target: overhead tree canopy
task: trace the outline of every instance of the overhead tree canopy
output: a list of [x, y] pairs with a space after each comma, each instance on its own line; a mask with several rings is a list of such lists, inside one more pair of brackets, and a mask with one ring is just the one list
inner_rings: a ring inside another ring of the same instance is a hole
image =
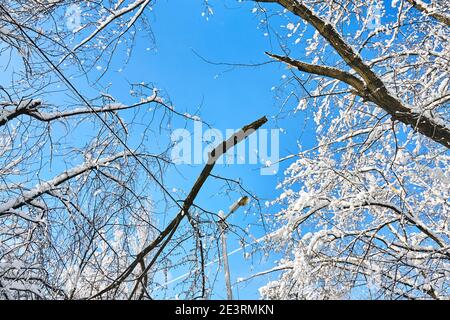
[[[440, 299], [449, 297], [449, 189], [449, 120], [450, 80], [449, 65], [450, 49], [449, 8], [444, 1], [432, 1], [432, 5], [419, 1], [394, 1], [390, 2], [368, 1], [338, 1], [258, 0], [258, 10], [266, 15], [283, 17], [287, 24], [288, 39], [280, 31], [281, 53], [271, 52], [266, 55], [290, 67], [293, 85], [297, 84], [299, 100], [296, 112], [311, 112], [314, 116], [318, 141], [314, 148], [286, 156], [285, 161], [296, 159], [287, 170], [284, 182], [278, 186], [284, 191], [275, 202], [284, 207], [274, 221], [275, 233], [271, 236], [275, 246], [285, 246], [285, 257], [273, 271], [283, 271], [280, 279], [269, 283], [260, 290], [264, 297], [288, 299], [379, 298], [423, 298]], [[304, 51], [298, 47], [303, 43], [308, 44]]]
[[[267, 36], [266, 62], [258, 64], [237, 63], [240, 67], [262, 67], [275, 64], [289, 71], [274, 91], [280, 112], [264, 118], [257, 106], [245, 109], [255, 120], [213, 149], [204, 165], [194, 174], [192, 187], [184, 193], [172, 192], [166, 183], [167, 169], [175, 166], [169, 155], [175, 142], [170, 140], [173, 119], [208, 124], [201, 118], [175, 109], [167, 93], [146, 82], [130, 83], [127, 104], [99, 83], [108, 78], [113, 64], [128, 64], [139, 36], [154, 46], [150, 15], [158, 16], [156, 0], [0, 1], [0, 58], [10, 81], [0, 84], [0, 299], [152, 299], [156, 291], [165, 289], [168, 272], [181, 266], [188, 276], [180, 296], [190, 299], [215, 297], [215, 279], [208, 279], [207, 265], [222, 261], [216, 241], [225, 228], [241, 237], [240, 250], [254, 244], [254, 253], [283, 255], [271, 269], [254, 273], [242, 282], [271, 274], [273, 278], [260, 289], [261, 297], [271, 299], [448, 299], [450, 295], [450, 107], [450, 9], [446, 0], [345, 1], [283, 0], [236, 1], [237, 8], [258, 17], [257, 27]], [[271, 119], [277, 119], [283, 111], [296, 126], [300, 137], [307, 129], [314, 141], [298, 140], [299, 150], [284, 154], [279, 162], [288, 166], [265, 209], [255, 204], [261, 199], [247, 190], [239, 177], [223, 177], [212, 173], [217, 159]], [[256, 222], [272, 227], [269, 233], [246, 245], [243, 236], [250, 236], [247, 227], [226, 225], [219, 214], [195, 202], [207, 180], [213, 179], [229, 188], [213, 197], [224, 196], [230, 189], [252, 201], [260, 219]], [[212, 5], [221, 1], [203, 0], [206, 18], [213, 15]], [[303, 132], [294, 115], [301, 115], [305, 123]]]

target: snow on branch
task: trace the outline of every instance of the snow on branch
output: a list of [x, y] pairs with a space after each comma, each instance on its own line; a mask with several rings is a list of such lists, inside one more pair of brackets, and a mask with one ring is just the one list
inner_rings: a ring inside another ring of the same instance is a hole
[[11, 105], [15, 106], [15, 108], [7, 109], [4, 107], [4, 110], [0, 111], [0, 126], [4, 125], [11, 120], [22, 115], [27, 115], [41, 121], [48, 122], [73, 116], [98, 113], [104, 113], [113, 112], [130, 109], [154, 102], [163, 105], [167, 108], [167, 106], [157, 97], [157, 93], [155, 90], [152, 95], [135, 104], [127, 105], [119, 103], [111, 103], [101, 107], [91, 108], [86, 107], [76, 108], [71, 110], [52, 112], [45, 112], [38, 110], [42, 103], [40, 100], [36, 99], [22, 101], [16, 104], [10, 103], [2, 103], [6, 106]]
[[23, 191], [21, 195], [15, 198], [11, 199], [0, 205], [0, 215], [17, 212], [18, 211], [10, 211], [18, 209], [31, 201], [36, 199], [44, 194], [49, 192], [65, 182], [91, 170], [99, 166], [102, 166], [121, 158], [127, 157], [128, 153], [122, 151], [121, 153], [95, 161], [86, 162], [78, 166], [68, 170], [56, 176], [52, 179], [41, 183], [32, 189], [27, 191]]
[[[363, 79], [366, 89], [368, 99], [388, 113], [395, 120], [400, 121], [445, 147], [450, 148], [450, 128], [443, 120], [436, 116], [431, 116], [419, 108], [406, 105], [397, 97], [388, 90], [385, 84], [379, 76], [365, 63], [363, 59], [341, 35], [333, 25], [320, 17], [301, 1], [293, 0], [254, 0], [257, 2], [275, 2], [281, 5], [288, 10], [313, 26], [328, 42], [345, 62]], [[298, 63], [296, 66], [311, 72], [319, 72], [328, 76], [333, 72], [335, 76], [339, 75], [342, 79], [344, 74], [331, 70], [316, 67], [314, 68], [310, 65]], [[352, 79], [352, 83], [356, 84], [356, 80]], [[350, 78], [345, 77], [346, 81]]]
[[413, 7], [427, 15], [428, 15], [434, 18], [440, 22], [448, 26], [450, 26], [450, 16], [436, 9], [431, 7], [432, 6], [420, 0], [407, 0]]
[[106, 28], [114, 21], [122, 16], [131, 12], [138, 8], [138, 10], [128, 23], [128, 29], [136, 21], [151, 1], [152, 0], [137, 0], [122, 9], [118, 9], [121, 3], [120, 1], [116, 6], [116, 10], [111, 12], [109, 16], [105, 19], [98, 21], [98, 25], [95, 31], [94, 31], [77, 45], [72, 49], [73, 52], [77, 50], [93, 39], [99, 33]]

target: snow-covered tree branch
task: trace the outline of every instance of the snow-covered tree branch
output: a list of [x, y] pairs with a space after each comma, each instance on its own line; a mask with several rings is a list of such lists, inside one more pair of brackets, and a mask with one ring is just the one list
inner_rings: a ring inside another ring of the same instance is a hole
[[[335, 1], [295, 0], [202, 0], [197, 2], [144, 0], [0, 0], [0, 299], [219, 299], [230, 296], [275, 299], [450, 299], [450, 8], [447, 0]], [[224, 129], [225, 136], [208, 123]]]
[[286, 20], [278, 35], [282, 54], [268, 53], [270, 57], [285, 64], [291, 73], [291, 86], [297, 86], [290, 95], [299, 99], [292, 112], [312, 114], [317, 140], [313, 148], [303, 148], [296, 154], [287, 155], [282, 161], [294, 159], [278, 187], [283, 193], [272, 204], [281, 205], [283, 209], [272, 220], [275, 231], [269, 243], [275, 248], [283, 248], [284, 258], [278, 263], [281, 269], [287, 268], [278, 279], [261, 288], [262, 297], [282, 299], [339, 299], [357, 297], [376, 299], [446, 299], [450, 296], [449, 267], [450, 233], [449, 229], [450, 195], [448, 186], [450, 182], [449, 71], [450, 36], [448, 26], [448, 7], [444, 1], [434, 1], [430, 4], [421, 1], [355, 2], [348, 1], [326, 2], [291, 0], [261, 0], [254, 11]]
[[[331, 23], [320, 17], [311, 10], [303, 1], [293, 0], [267, 1], [263, 0], [258, 2], [274, 2], [278, 3], [313, 26], [328, 42], [345, 62], [351, 68], [359, 75], [364, 83], [364, 87], [363, 91], [357, 90], [363, 98], [376, 104], [389, 114], [393, 119], [405, 123], [426, 136], [447, 147], [450, 148], [450, 127], [446, 122], [437, 115], [430, 113], [427, 105], [408, 105], [402, 102], [396, 95], [391, 93], [384, 82], [367, 64], [353, 47], [347, 43]], [[326, 74], [317, 70], [312, 69], [306, 70], [303, 66], [300, 70], [316, 74], [330, 76], [330, 73]], [[336, 77], [343, 73], [335, 73], [334, 78], [338, 79], [342, 81], [342, 77]], [[299, 62], [295, 62], [292, 66], [299, 67]], [[284, 62], [290, 63], [285, 57]], [[356, 80], [351, 82], [355, 84]], [[358, 82], [358, 87], [361, 87]]]

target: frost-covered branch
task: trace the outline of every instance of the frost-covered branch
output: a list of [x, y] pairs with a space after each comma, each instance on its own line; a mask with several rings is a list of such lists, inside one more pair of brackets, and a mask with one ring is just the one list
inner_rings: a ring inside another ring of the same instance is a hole
[[119, 9], [120, 1], [116, 6], [110, 13], [107, 17], [97, 22], [97, 28], [88, 36], [73, 48], [72, 51], [76, 51], [83, 46], [96, 37], [102, 30], [106, 29], [109, 25], [122, 16], [134, 11], [134, 10], [138, 9], [134, 16], [131, 19], [128, 24], [128, 27], [132, 25], [142, 13], [145, 8], [150, 4], [151, 0], [136, 0], [127, 6], [123, 8]]
[[321, 18], [308, 7], [303, 1], [293, 0], [280, 0], [276, 1], [270, 0], [258, 1], [259, 2], [275, 2], [281, 5], [313, 26], [320, 34], [335, 50], [339, 55], [363, 80], [366, 87], [367, 96], [370, 100], [389, 114], [394, 120], [398, 120], [409, 126], [435, 141], [450, 149], [450, 128], [443, 120], [421, 111], [419, 107], [410, 106], [405, 104], [388, 89], [383, 81], [366, 63], [363, 59], [341, 35], [331, 23]]
[[424, 2], [420, 0], [407, 0], [413, 7], [427, 15], [428, 15], [434, 18], [444, 24], [448, 26], [450, 26], [450, 16], [442, 12], [441, 12], [436, 8], [432, 8], [431, 6]]
[[[71, 110], [54, 112], [48, 112], [40, 111], [39, 108], [43, 103], [39, 100], [26, 100], [16, 104], [8, 103], [0, 103], [4, 108], [0, 114], [0, 126], [4, 125], [9, 121], [22, 115], [27, 115], [41, 121], [48, 122], [63, 119], [69, 117], [96, 113], [98, 114], [111, 112], [112, 113], [123, 110], [133, 109], [143, 105], [155, 102], [160, 104], [161, 100], [157, 96], [155, 92], [152, 96], [142, 100], [138, 103], [127, 105], [119, 103], [114, 103], [108, 104], [102, 107], [89, 108], [89, 107], [76, 108]], [[8, 105], [14, 105], [14, 108], [7, 108]]]
[[365, 86], [363, 82], [359, 79], [353, 75], [347, 72], [333, 67], [317, 65], [305, 63], [291, 58], [288, 56], [282, 56], [270, 53], [265, 53], [269, 56], [296, 68], [300, 71], [309, 73], [328, 77], [342, 81], [351, 86], [356, 90], [357, 90], [358, 94], [364, 97], [366, 93], [365, 92]]
[[50, 192], [57, 187], [67, 181], [98, 167], [112, 162], [120, 158], [123, 158], [130, 154], [124, 152], [113, 156], [101, 159], [97, 161], [88, 162], [66, 171], [56, 176], [52, 179], [41, 183], [31, 190], [25, 191], [18, 197], [11, 199], [0, 205], [0, 216], [5, 213], [8, 213], [25, 205], [31, 201], [36, 199], [46, 193]]

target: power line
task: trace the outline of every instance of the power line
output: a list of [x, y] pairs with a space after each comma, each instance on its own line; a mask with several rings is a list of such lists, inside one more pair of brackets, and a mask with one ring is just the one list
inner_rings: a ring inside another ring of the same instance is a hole
[[156, 177], [138, 157], [123, 140], [96, 111], [87, 100], [71, 82], [62, 72], [51, 60], [47, 55], [35, 42], [24, 30], [19, 23], [17, 23], [10, 13], [4, 8], [3, 4], [0, 4], [0, 7], [14, 25], [18, 27], [22, 34], [24, 35], [37, 51], [38, 55], [47, 63], [51, 66], [57, 75], [68, 87], [75, 94], [101, 121], [114, 136], [124, 147], [136, 160], [144, 169], [159, 186], [182, 211], [182, 206], [178, 202], [164, 186]]

